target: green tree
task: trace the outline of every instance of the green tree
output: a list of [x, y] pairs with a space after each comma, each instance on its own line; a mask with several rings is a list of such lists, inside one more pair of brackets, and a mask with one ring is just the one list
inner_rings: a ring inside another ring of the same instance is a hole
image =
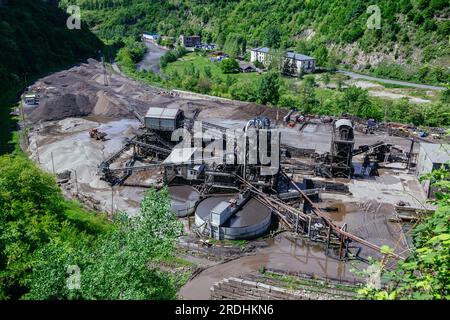
[[328, 51], [325, 45], [321, 44], [323, 45], [319, 45], [317, 49], [314, 52], [314, 56], [316, 60], [317, 65], [322, 66], [326, 66], [329, 58]]
[[315, 92], [315, 80], [313, 76], [306, 76], [303, 81], [299, 89], [299, 93], [301, 100], [301, 106], [302, 110], [306, 113], [310, 113], [313, 109], [318, 103]]
[[345, 112], [349, 112], [351, 114], [367, 118], [371, 107], [372, 107], [371, 101], [369, 99], [367, 90], [355, 86], [351, 86], [345, 90], [343, 100], [345, 107]]
[[237, 82], [230, 86], [229, 91], [230, 94], [232, 98], [238, 100], [255, 102], [257, 99], [256, 95], [256, 90], [255, 86], [253, 82], [249, 83], [245, 82]]
[[227, 74], [232, 73], [237, 73], [239, 70], [239, 65], [236, 59], [230, 58], [226, 59], [225, 59], [220, 62], [220, 67], [223, 73]]
[[264, 34], [264, 45], [270, 48], [273, 48], [278, 49], [280, 46], [281, 38], [281, 34], [279, 28], [273, 25], [270, 25], [266, 30]]
[[[139, 215], [128, 217], [124, 214], [119, 214], [115, 220], [115, 229], [111, 232], [100, 237], [93, 245], [86, 242], [73, 247], [66, 247], [60, 244], [53, 243], [43, 248], [40, 252], [38, 262], [31, 280], [31, 290], [24, 298], [31, 299], [174, 299], [177, 291], [177, 277], [159, 269], [158, 262], [171, 257], [175, 247], [176, 238], [182, 233], [182, 226], [171, 209], [167, 188], [157, 192], [152, 188], [142, 201]], [[71, 266], [77, 266], [79, 270], [80, 288], [70, 288], [66, 285], [68, 276], [67, 268]]]
[[339, 73], [336, 78], [336, 87], [338, 91], [342, 91], [343, 87], [345, 83], [344, 79]]
[[225, 44], [226, 38], [225, 34], [221, 32], [218, 36], [216, 41], [217, 43], [217, 45], [219, 49], [223, 49]]
[[321, 78], [321, 80], [325, 86], [326, 87], [328, 87], [328, 85], [330, 82], [330, 78], [328, 73], [324, 73]]
[[440, 101], [443, 103], [450, 104], [450, 88], [447, 88], [441, 92]]
[[205, 94], [209, 93], [212, 87], [211, 79], [207, 77], [201, 77], [198, 82], [197, 84], [198, 88], [198, 92]]
[[272, 71], [263, 75], [258, 87], [257, 94], [259, 102], [263, 104], [271, 103], [273, 105], [277, 105], [280, 95], [280, 78], [278, 73]]

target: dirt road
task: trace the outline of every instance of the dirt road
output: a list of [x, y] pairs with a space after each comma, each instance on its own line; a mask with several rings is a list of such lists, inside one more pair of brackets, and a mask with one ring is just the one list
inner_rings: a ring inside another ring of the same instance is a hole
[[434, 86], [422, 84], [418, 84], [409, 82], [394, 80], [380, 78], [361, 74], [348, 71], [340, 70], [337, 72], [348, 76], [354, 79], [362, 79], [371, 81], [375, 81], [383, 83], [394, 84], [404, 86], [413, 87], [421, 89], [436, 90], [445, 90], [445, 88], [443, 87]]

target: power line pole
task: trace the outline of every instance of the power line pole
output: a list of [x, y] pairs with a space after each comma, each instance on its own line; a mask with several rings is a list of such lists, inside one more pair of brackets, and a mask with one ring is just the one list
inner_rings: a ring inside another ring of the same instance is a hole
[[52, 165], [53, 175], [57, 174], [55, 172], [54, 160], [53, 156], [53, 152], [51, 152], [51, 157]]
[[112, 186], [111, 188], [111, 217], [113, 217], [114, 213], [114, 190]]
[[102, 55], [101, 59], [103, 68], [104, 80], [104, 85], [107, 86], [108, 86], [107, 72], [105, 62], [104, 56]]
[[37, 136], [35, 141], [36, 147], [36, 151], [38, 163], [41, 164], [40, 159], [39, 152], [39, 148]]
[[77, 173], [77, 172], [78, 171], [74, 170], [75, 175], [75, 179], [76, 191], [77, 197], [78, 195], [78, 191], [79, 193], [78, 188]]

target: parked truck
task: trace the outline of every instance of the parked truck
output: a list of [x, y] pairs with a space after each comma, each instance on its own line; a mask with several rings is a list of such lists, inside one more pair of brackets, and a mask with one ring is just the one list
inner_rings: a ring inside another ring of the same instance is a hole
[[89, 132], [90, 137], [97, 140], [105, 141], [106, 139], [107, 134], [98, 130], [97, 128], [92, 128], [94, 129], [90, 129]]

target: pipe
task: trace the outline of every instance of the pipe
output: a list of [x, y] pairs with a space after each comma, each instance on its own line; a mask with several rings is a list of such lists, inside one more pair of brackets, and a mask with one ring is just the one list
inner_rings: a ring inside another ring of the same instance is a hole
[[[376, 245], [369, 242], [350, 233], [339, 228], [327, 217], [324, 214], [309, 198], [287, 175], [283, 170], [282, 173], [297, 190], [303, 195], [304, 199], [308, 201], [316, 214], [321, 218], [327, 222], [331, 228], [339, 234], [353, 240], [370, 248], [379, 252], [381, 252], [381, 248]], [[404, 258], [392, 252], [388, 254], [398, 259], [404, 260]]]
[[243, 174], [243, 178], [245, 182], [246, 180], [246, 175], [247, 157], [247, 132], [249, 125], [250, 125], [254, 124], [254, 120], [249, 120], [246, 125], [244, 129], [244, 157]]

